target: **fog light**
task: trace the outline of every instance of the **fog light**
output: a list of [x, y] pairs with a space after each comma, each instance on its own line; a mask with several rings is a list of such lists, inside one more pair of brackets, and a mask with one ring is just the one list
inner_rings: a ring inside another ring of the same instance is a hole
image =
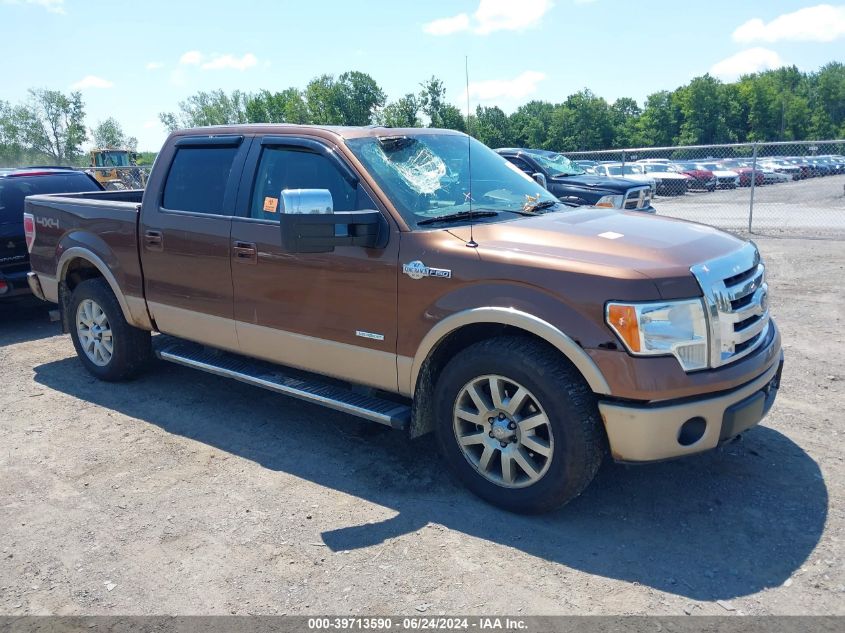
[[678, 438], [679, 444], [683, 446], [690, 446], [702, 438], [705, 432], [707, 424], [704, 418], [697, 416], [686, 421], [680, 428]]

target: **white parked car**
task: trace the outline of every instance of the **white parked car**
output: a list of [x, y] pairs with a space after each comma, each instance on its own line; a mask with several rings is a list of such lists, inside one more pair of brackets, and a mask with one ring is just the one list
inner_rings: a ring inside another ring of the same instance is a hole
[[657, 194], [657, 183], [656, 179], [646, 174], [642, 166], [634, 163], [604, 163], [594, 166], [594, 175], [612, 178], [621, 178], [646, 183], [650, 186], [652, 195]]
[[727, 169], [715, 162], [708, 162], [706, 163], [695, 163], [696, 169], [702, 169], [711, 171], [716, 176], [717, 182], [717, 188], [726, 189], [736, 189], [740, 183], [740, 177], [737, 172]]
[[693, 179], [689, 176], [680, 172], [675, 165], [665, 162], [651, 162], [642, 164], [645, 173], [657, 180], [657, 192], [661, 195], [682, 195], [688, 191], [690, 183]]

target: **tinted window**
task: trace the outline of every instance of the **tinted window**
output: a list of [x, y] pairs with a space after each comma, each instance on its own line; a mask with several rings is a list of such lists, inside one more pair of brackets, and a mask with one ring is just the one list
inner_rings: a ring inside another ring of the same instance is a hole
[[286, 189], [326, 189], [331, 192], [334, 211], [346, 211], [376, 209], [374, 203], [360, 186], [354, 188], [341, 173], [331, 160], [319, 154], [310, 151], [287, 148], [268, 148], [263, 151], [257, 172], [252, 197], [250, 218], [278, 220], [278, 209], [280, 193]]
[[237, 147], [204, 147], [200, 148], [179, 148], [170, 169], [164, 190], [163, 207], [167, 209], [222, 215], [226, 214], [224, 207], [224, 195], [234, 159], [238, 149]]
[[512, 163], [522, 171], [528, 174], [534, 173], [533, 169], [528, 163], [523, 160], [519, 158], [513, 157], [506, 157], [508, 161]]
[[102, 189], [95, 181], [85, 174], [77, 172], [71, 172], [64, 174], [29, 176], [17, 176], [0, 178], [0, 223], [23, 222], [22, 216], [24, 209], [24, 200], [26, 196], [40, 194], [64, 193], [98, 191]]

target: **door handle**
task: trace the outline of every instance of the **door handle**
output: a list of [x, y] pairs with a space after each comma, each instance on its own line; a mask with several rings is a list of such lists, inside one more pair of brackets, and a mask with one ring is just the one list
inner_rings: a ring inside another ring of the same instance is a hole
[[161, 231], [155, 230], [147, 230], [144, 234], [144, 241], [145, 245], [148, 250], [163, 250], [163, 236]]
[[241, 263], [253, 264], [257, 264], [257, 247], [255, 243], [236, 241], [233, 246], [233, 256], [235, 260]]

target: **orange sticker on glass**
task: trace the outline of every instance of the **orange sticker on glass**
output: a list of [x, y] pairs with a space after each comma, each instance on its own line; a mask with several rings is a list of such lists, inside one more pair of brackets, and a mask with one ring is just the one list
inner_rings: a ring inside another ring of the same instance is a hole
[[278, 202], [278, 198], [270, 197], [265, 197], [263, 207], [264, 212], [277, 213]]

